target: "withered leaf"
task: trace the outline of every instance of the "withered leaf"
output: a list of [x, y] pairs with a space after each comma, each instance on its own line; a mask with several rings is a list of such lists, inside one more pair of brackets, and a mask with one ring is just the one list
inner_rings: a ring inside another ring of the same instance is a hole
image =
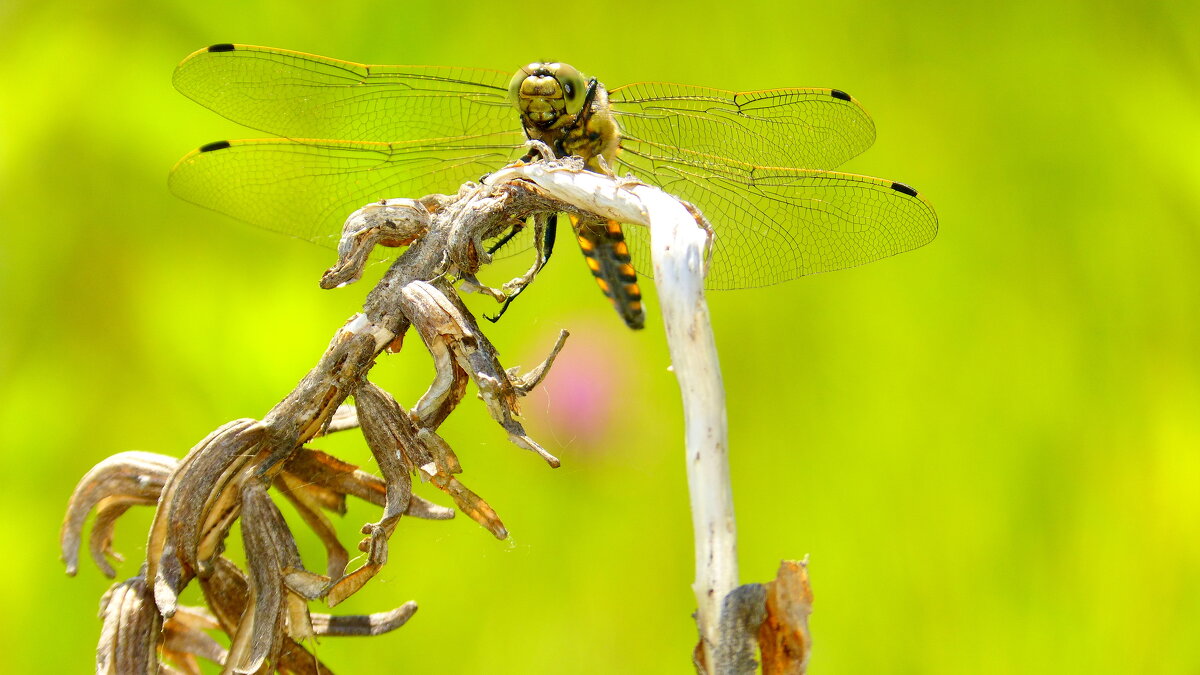
[[357, 615], [337, 616], [325, 614], [312, 614], [314, 632], [319, 635], [334, 636], [376, 636], [392, 631], [404, 625], [417, 610], [417, 603], [412, 601], [390, 611], [366, 615]]
[[157, 650], [160, 638], [161, 618], [147, 592], [144, 577], [138, 576], [112, 586], [102, 597], [100, 614], [103, 624], [97, 651], [96, 673], [104, 675], [156, 674], [158, 670]]
[[155, 600], [163, 615], [169, 617], [174, 613], [179, 592], [196, 571], [196, 552], [199, 542], [205, 505], [212, 496], [213, 490], [223, 474], [232, 465], [245, 463], [248, 448], [255, 440], [259, 429], [254, 419], [240, 419], [223, 425], [204, 439], [184, 457], [164, 488], [151, 530], [148, 546], [148, 578], [153, 579]]
[[300, 480], [291, 474], [284, 472], [276, 477], [275, 483], [279, 490], [293, 505], [303, 520], [318, 536], [325, 547], [327, 555], [327, 575], [335, 579], [343, 574], [349, 561], [349, 554], [337, 538], [337, 532], [321, 511], [319, 500]]
[[758, 638], [762, 655], [764, 675], [803, 675], [806, 669], [811, 649], [811, 639], [807, 622], [812, 610], [813, 597], [807, 574], [807, 565], [805, 561], [786, 560], [781, 563], [776, 579], [767, 584], [766, 607], [767, 615], [760, 628]]
[[269, 496], [265, 486], [248, 480], [241, 490], [242, 511], [244, 518], [242, 532], [250, 577], [250, 596], [233, 639], [227, 665], [236, 673], [255, 673], [266, 663], [277, 663], [286, 627], [288, 635], [306, 637], [312, 634], [306, 607], [298, 608], [295, 601], [304, 602], [290, 595], [283, 582], [283, 572], [289, 568], [302, 568], [296, 544], [281, 514]]
[[111, 530], [115, 520], [123, 510], [112, 512], [120, 504], [155, 504], [167, 480], [178, 463], [176, 458], [145, 452], [122, 452], [101, 461], [80, 480], [72, 494], [60, 533], [60, 544], [63, 560], [66, 564], [68, 575], [74, 576], [77, 572], [78, 556], [84, 524], [90, 511], [101, 504], [110, 512], [97, 527], [102, 530], [99, 535], [93, 534], [92, 553], [104, 573], [111, 578], [115, 573], [104, 558], [105, 552], [110, 554]]

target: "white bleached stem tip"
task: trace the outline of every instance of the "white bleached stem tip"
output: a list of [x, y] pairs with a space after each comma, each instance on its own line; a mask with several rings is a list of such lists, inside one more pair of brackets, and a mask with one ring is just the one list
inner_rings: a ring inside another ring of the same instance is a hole
[[720, 640], [720, 613], [724, 598], [738, 586], [736, 527], [728, 462], [727, 424], [722, 377], [704, 293], [704, 276], [710, 239], [708, 231], [679, 199], [654, 187], [567, 166], [548, 166], [540, 163], [511, 167], [492, 175], [489, 180], [524, 178], [534, 182], [560, 200], [623, 223], [650, 227], [655, 281], [672, 363], [671, 368], [679, 381], [685, 416], [686, 462], [694, 530], [696, 577], [693, 588], [697, 603], [697, 623], [710, 659]]

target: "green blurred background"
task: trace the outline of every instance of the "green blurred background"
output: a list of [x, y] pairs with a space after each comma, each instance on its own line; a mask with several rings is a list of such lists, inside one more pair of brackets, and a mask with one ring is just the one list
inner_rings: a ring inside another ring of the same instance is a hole
[[[938, 207], [942, 231], [932, 246], [879, 263], [765, 289], [711, 295], [726, 379], [743, 582], [768, 580], [781, 559], [810, 555], [815, 601], [813, 673], [1200, 673], [1200, 99], [1200, 16], [1193, 2], [798, 2], [601, 3], [397, 2], [8, 2], [0, 8], [0, 500], [6, 552], [0, 556], [0, 671], [85, 672], [92, 667], [98, 598], [110, 583], [85, 561], [77, 579], [64, 577], [55, 542], [65, 502], [78, 477], [103, 457], [129, 448], [179, 455], [227, 419], [264, 414], [305, 373], [369, 289], [364, 283], [328, 293], [315, 284], [333, 253], [243, 225], [172, 198], [164, 180], [174, 160], [205, 141], [257, 136], [194, 104], [170, 88], [172, 67], [195, 48], [226, 41], [276, 46], [365, 62], [470, 65], [510, 70], [532, 60], [566, 60], [611, 85], [652, 78], [738, 89], [796, 86], [841, 87], [862, 101], [878, 123], [877, 145], [845, 168], [914, 184]], [[569, 246], [502, 323], [487, 327], [508, 366], [537, 362], [561, 327], [574, 332], [555, 379], [524, 408], [533, 433], [565, 462], [558, 471], [510, 445], [471, 396], [443, 429], [467, 468], [462, 480], [491, 501], [513, 534], [499, 543], [468, 519], [402, 524], [386, 571], [339, 613], [379, 611], [416, 598], [422, 608], [409, 625], [387, 637], [322, 641], [319, 654], [339, 672], [686, 673], [693, 640], [691, 531], [684, 483], [680, 408], [660, 323], [627, 332]], [[372, 377], [410, 405], [433, 375], [426, 353], [411, 348], [380, 363]], [[117, 528], [122, 576], [135, 575], [151, 513], [142, 508]], [[362, 441], [349, 433], [319, 446], [367, 464]], [[340, 526], [349, 542], [377, 510], [356, 506]]]

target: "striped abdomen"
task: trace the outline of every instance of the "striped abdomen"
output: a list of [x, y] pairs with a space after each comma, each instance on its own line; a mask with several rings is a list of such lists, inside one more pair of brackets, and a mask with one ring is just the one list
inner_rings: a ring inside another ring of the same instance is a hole
[[577, 227], [577, 238], [588, 265], [601, 289], [630, 328], [639, 329], [644, 327], [645, 315], [637, 282], [637, 274], [633, 266], [620, 224], [613, 220], [606, 223]]

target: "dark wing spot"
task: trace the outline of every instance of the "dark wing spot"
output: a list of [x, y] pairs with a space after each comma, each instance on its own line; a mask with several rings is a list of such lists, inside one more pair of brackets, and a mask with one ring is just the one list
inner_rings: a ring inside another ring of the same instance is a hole
[[230, 43], [221, 43], [219, 44], [215, 44], [209, 47], [207, 51], [212, 52], [227, 52], [235, 50], [235, 45]]
[[832, 97], [846, 101], [852, 101], [851, 96], [847, 93], [843, 91], [836, 89], [831, 89], [830, 93]]
[[893, 182], [890, 187], [894, 190], [903, 194], [913, 197], [917, 196], [917, 191], [911, 187], [905, 184], [897, 182]]
[[209, 152], [224, 149], [230, 147], [230, 142], [222, 140], [222, 141], [213, 142], [200, 147], [198, 152]]

